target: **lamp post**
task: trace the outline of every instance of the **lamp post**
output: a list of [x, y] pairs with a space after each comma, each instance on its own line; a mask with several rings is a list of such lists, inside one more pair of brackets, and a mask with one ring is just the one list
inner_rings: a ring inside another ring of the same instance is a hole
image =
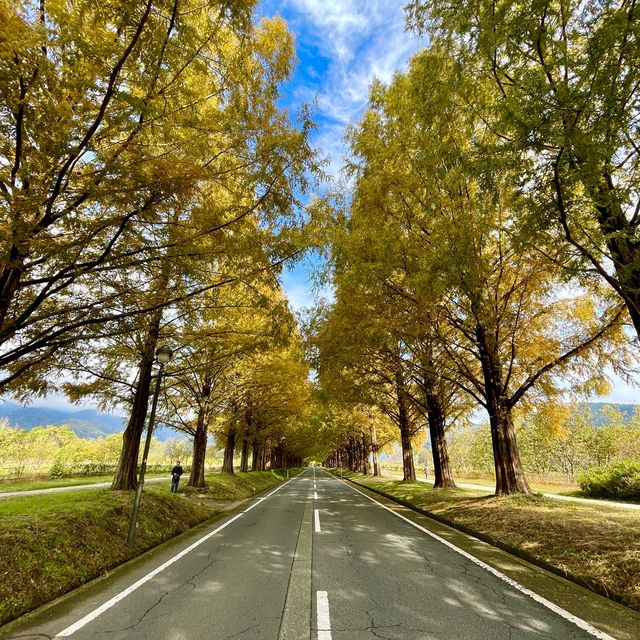
[[146, 469], [146, 465], [150, 446], [152, 433], [154, 426], [155, 417], [164, 367], [171, 360], [173, 353], [172, 349], [167, 346], [161, 346], [156, 352], [156, 357], [159, 367], [148, 426], [140, 472], [136, 489], [136, 493], [129, 528], [127, 541], [128, 549], [132, 548], [134, 540], [136, 523], [141, 499]]

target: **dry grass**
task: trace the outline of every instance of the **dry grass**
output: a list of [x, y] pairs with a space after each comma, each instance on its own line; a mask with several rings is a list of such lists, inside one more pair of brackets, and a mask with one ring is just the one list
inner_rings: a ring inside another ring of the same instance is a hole
[[525, 551], [535, 557], [576, 577], [598, 586], [599, 590], [611, 594], [628, 606], [640, 611], [640, 512], [614, 508], [562, 502], [537, 495], [497, 497], [470, 490], [435, 490], [423, 484], [384, 480], [359, 476], [355, 478], [358, 482], [473, 530], [511, 547]]

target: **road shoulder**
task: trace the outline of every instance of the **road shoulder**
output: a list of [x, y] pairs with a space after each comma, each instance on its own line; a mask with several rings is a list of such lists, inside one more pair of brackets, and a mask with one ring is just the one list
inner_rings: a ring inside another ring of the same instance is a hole
[[595, 627], [620, 640], [637, 640], [640, 627], [640, 613], [602, 596], [481, 540], [418, 512], [356, 482], [350, 481], [362, 493], [402, 516], [409, 519], [504, 574], [511, 579]]

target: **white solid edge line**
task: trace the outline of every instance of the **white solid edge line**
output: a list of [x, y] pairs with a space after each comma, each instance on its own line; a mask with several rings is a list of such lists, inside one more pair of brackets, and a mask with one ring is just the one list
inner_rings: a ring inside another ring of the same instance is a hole
[[266, 496], [259, 499], [246, 510], [236, 515], [186, 548], [121, 592], [76, 622], [55, 635], [54, 638], [67, 637], [71, 635], [83, 627], [135, 591], [147, 582], [209, 539], [224, 529], [243, 515], [294, 480], [301, 477], [302, 473], [300, 475], [282, 484]]
[[319, 533], [321, 532], [320, 519], [319, 514], [319, 510], [315, 508], [314, 512], [315, 528], [315, 532]]
[[332, 640], [330, 618], [328, 595], [327, 591], [317, 591], [316, 611], [317, 615], [317, 620], [318, 640]]
[[575, 625], [600, 640], [616, 640], [613, 637], [595, 628], [585, 621], [575, 616], [561, 607], [525, 587], [493, 567], [489, 565], [413, 521], [351, 486], [339, 478], [334, 478], [348, 487], [406, 522], [484, 569], [522, 593], [530, 597], [537, 602]]

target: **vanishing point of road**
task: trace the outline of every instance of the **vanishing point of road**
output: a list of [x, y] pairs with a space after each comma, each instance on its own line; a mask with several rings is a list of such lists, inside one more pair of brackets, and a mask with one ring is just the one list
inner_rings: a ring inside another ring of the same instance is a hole
[[[153, 551], [7, 627], [9, 639], [69, 638], [80, 640], [366, 640], [377, 638], [405, 640], [579, 640], [631, 638], [636, 621], [640, 638], [640, 615], [509, 556], [480, 542], [357, 489], [322, 470], [311, 468], [264, 496]], [[612, 635], [611, 620], [625, 617], [628, 634]], [[567, 610], [566, 602], [582, 602], [585, 616]], [[557, 593], [556, 603], [549, 600], [548, 593]], [[494, 568], [502, 562], [507, 571]]]

